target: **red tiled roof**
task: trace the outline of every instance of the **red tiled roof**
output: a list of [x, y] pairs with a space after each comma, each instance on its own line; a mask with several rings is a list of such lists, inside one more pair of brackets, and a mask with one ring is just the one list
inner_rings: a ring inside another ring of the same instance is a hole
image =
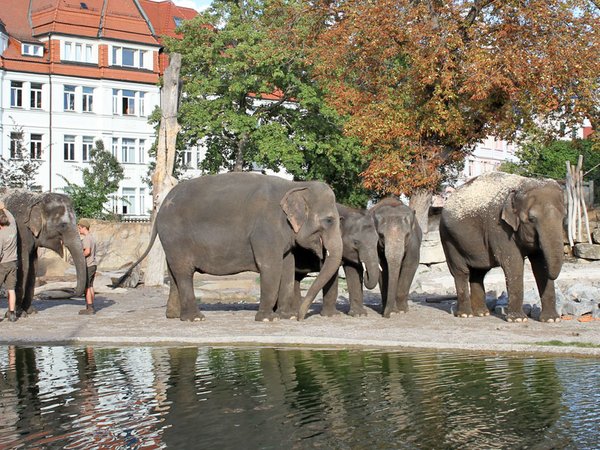
[[199, 14], [196, 10], [189, 8], [177, 6], [170, 0], [157, 1], [147, 0], [139, 0], [140, 4], [146, 13], [155, 31], [155, 35], [160, 38], [161, 36], [180, 37], [175, 31], [176, 27], [175, 18], [186, 20], [192, 19]]

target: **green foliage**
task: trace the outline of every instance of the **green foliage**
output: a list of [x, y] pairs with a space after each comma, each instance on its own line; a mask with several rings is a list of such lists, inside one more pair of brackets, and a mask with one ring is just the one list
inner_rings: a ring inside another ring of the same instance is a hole
[[68, 185], [63, 190], [71, 197], [76, 214], [79, 217], [102, 219], [109, 217], [111, 213], [105, 209], [105, 204], [110, 200], [110, 195], [117, 191], [120, 183], [124, 178], [124, 172], [122, 167], [114, 156], [104, 148], [104, 144], [102, 140], [96, 140], [95, 147], [90, 150], [90, 166], [80, 170], [82, 171], [83, 186], [80, 186], [62, 177]]
[[206, 173], [248, 170], [259, 168], [277, 171], [283, 168], [297, 180], [319, 179], [328, 182], [333, 188], [339, 201], [356, 206], [366, 204], [367, 196], [361, 185], [360, 173], [366, 168], [358, 140], [343, 136], [343, 119], [325, 104], [323, 92], [317, 84], [300, 48], [286, 45], [275, 31], [284, 26], [283, 15], [273, 14], [269, 1], [258, 0], [236, 1], [216, 0], [209, 9], [182, 26], [183, 39], [167, 41], [168, 51], [181, 53], [183, 89], [179, 115], [182, 140], [188, 145], [204, 144], [208, 152], [200, 167]]
[[0, 158], [0, 185], [16, 188], [31, 190], [35, 187], [35, 183], [40, 165], [41, 161], [33, 159], [24, 142], [24, 134], [22, 126], [14, 124], [14, 131], [10, 133], [11, 144], [14, 148], [11, 153], [14, 151], [14, 156], [7, 160]]
[[600, 145], [589, 139], [583, 140], [579, 139], [571, 140], [555, 140], [548, 142], [533, 138], [523, 143], [517, 152], [518, 162], [504, 163], [499, 170], [528, 177], [546, 177], [564, 181], [566, 174], [566, 160], [573, 165], [577, 164], [579, 155], [583, 155], [583, 171], [585, 175], [584, 180], [594, 180], [595, 196], [597, 198], [600, 187]]

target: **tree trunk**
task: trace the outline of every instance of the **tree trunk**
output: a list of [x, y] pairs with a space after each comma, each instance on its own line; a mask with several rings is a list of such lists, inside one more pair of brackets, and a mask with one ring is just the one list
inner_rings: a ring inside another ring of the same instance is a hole
[[[163, 76], [163, 86], [161, 94], [161, 118], [159, 127], [155, 170], [152, 176], [153, 220], [154, 220], [163, 200], [169, 191], [177, 184], [177, 180], [172, 176], [174, 168], [176, 151], [176, 140], [179, 129], [179, 125], [177, 121], [177, 115], [179, 99], [179, 75], [181, 67], [181, 55], [173, 52], [170, 56], [170, 63]], [[148, 261], [144, 279], [144, 283], [149, 286], [156, 286], [163, 285], [166, 267], [165, 255], [159, 238], [148, 256]]]
[[418, 223], [422, 231], [425, 235], [428, 231], [428, 227], [429, 209], [431, 204], [432, 198], [432, 192], [422, 189], [421, 189], [414, 192], [410, 198], [409, 205], [415, 212], [416, 218]]

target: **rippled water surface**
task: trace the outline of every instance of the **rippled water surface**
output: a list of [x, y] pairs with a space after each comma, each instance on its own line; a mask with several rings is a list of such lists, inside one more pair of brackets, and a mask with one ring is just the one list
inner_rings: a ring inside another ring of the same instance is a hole
[[600, 360], [594, 359], [471, 355], [459, 353], [304, 350], [290, 349], [126, 347], [121, 348], [83, 347], [26, 347], [0, 346], [0, 448], [162, 448], [277, 449], [302, 448], [353, 449], [443, 449], [554, 448], [591, 449], [600, 447]]

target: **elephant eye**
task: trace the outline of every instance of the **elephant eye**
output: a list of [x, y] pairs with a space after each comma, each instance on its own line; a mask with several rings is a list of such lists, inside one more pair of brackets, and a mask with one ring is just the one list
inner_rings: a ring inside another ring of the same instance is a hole
[[335, 221], [333, 217], [327, 217], [323, 219], [323, 225], [327, 228], [331, 227], [334, 223]]

